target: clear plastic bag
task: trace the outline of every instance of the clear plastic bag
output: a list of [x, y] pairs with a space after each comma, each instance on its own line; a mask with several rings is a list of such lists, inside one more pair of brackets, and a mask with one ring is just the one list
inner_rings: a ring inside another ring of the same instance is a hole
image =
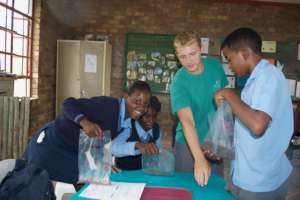
[[218, 108], [216, 112], [209, 121], [209, 130], [204, 142], [203, 147], [208, 149], [214, 153], [215, 155], [220, 157], [224, 159], [230, 159], [230, 160], [234, 158], [233, 136], [234, 132], [234, 119], [233, 117], [231, 108], [227, 101], [222, 101], [221, 105]]
[[160, 148], [160, 153], [155, 155], [149, 155], [143, 154], [142, 157], [142, 168], [145, 173], [157, 175], [162, 175], [169, 176], [174, 174], [175, 168], [175, 159], [173, 151], [171, 150], [166, 149], [162, 148], [161, 150]]
[[110, 176], [112, 163], [111, 146], [111, 136], [110, 131], [104, 131], [103, 137], [92, 138], [85, 134], [84, 130], [80, 130], [79, 144], [78, 155], [79, 177], [79, 182], [82, 183], [110, 184]]

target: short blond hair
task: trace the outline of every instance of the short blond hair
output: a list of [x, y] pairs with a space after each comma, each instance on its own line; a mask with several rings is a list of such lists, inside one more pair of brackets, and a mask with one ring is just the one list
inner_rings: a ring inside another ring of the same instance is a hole
[[201, 39], [196, 32], [192, 31], [194, 32], [182, 32], [176, 35], [176, 36], [173, 43], [174, 47], [176, 48], [188, 45], [194, 42], [197, 42], [200, 48], [201, 46]]

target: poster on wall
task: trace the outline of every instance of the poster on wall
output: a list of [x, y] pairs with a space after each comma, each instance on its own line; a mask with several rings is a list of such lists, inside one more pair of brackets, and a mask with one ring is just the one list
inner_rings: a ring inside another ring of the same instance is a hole
[[126, 74], [125, 75], [125, 88], [126, 90], [131, 83], [137, 80], [147, 81], [153, 92], [162, 93], [169, 93], [170, 85], [177, 70], [180, 62], [176, 59], [175, 50], [173, 46], [173, 42], [175, 35], [159, 34], [135, 33], [126, 33], [125, 56], [124, 62]]
[[84, 72], [96, 73], [97, 71], [97, 55], [90, 54], [86, 54], [85, 57], [85, 61]]

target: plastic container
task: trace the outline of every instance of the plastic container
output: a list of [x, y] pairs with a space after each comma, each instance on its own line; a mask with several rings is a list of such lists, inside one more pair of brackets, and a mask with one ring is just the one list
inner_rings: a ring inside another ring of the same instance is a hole
[[175, 157], [173, 151], [174, 150], [161, 149], [159, 154], [155, 155], [142, 155], [142, 168], [145, 173], [156, 175], [162, 175], [169, 176], [174, 174], [175, 168]]

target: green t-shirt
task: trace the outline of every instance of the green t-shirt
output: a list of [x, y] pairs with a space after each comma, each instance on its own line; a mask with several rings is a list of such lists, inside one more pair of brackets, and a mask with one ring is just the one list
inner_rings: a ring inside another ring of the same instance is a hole
[[[189, 107], [191, 109], [195, 123], [199, 139], [201, 144], [204, 140], [209, 128], [208, 119], [211, 114], [215, 112], [214, 97], [214, 93], [218, 90], [226, 86], [228, 82], [222, 66], [220, 62], [216, 59], [207, 57], [208, 58], [201, 58], [204, 65], [204, 69], [202, 73], [195, 75], [191, 74], [183, 67], [178, 70], [171, 85], [171, 102], [172, 112], [177, 115], [177, 112], [183, 108]], [[176, 141], [179, 143], [184, 143], [185, 139], [184, 137], [181, 123], [179, 123], [176, 130]]]

